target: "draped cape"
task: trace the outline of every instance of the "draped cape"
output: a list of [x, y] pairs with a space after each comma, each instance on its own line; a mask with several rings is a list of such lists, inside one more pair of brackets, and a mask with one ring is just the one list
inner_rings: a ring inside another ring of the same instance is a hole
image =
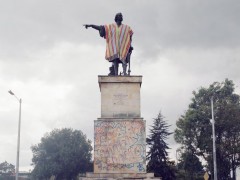
[[131, 46], [131, 36], [133, 35], [133, 31], [131, 29], [128, 25], [121, 24], [121, 25], [119, 28], [116, 23], [114, 23], [112, 24], [101, 26], [103, 27], [102, 31], [103, 30], [100, 34], [102, 36], [103, 34], [106, 41], [106, 54], [105, 56], [106, 60], [111, 61], [112, 61], [117, 58], [119, 58], [120, 61], [125, 61], [126, 58], [128, 54], [128, 52]]

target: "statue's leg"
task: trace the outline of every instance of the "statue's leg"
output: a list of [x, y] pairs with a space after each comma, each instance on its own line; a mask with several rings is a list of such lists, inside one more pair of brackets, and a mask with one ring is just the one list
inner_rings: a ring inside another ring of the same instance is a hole
[[126, 76], [127, 75], [126, 71], [127, 67], [127, 62], [125, 61], [122, 62], [123, 71], [123, 75]]
[[114, 76], [115, 75], [114, 68], [114, 64], [113, 62], [111, 67], [109, 67], [109, 71], [110, 71], [108, 75], [109, 76]]
[[114, 72], [115, 76], [118, 76], [118, 65], [119, 67], [118, 59], [114, 59]]

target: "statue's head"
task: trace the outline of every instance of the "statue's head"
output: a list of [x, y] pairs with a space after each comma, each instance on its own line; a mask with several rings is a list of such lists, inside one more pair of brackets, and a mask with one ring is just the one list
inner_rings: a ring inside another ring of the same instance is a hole
[[121, 22], [123, 21], [123, 18], [122, 13], [117, 13], [115, 16], [115, 21], [118, 25], [122, 23]]

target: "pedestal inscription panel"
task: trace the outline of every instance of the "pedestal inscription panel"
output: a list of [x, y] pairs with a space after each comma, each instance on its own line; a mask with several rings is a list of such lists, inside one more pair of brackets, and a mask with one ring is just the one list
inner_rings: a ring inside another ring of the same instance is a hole
[[132, 77], [116, 76], [113, 77], [109, 76], [99, 76], [99, 84], [101, 92], [101, 117], [104, 118], [138, 118], [141, 116], [140, 111], [140, 88], [142, 80], [142, 76], [130, 76]]
[[145, 137], [146, 139], [145, 130], [145, 121], [141, 119], [133, 119], [125, 120], [121, 119], [112, 121], [103, 119], [94, 121], [94, 168], [94, 173], [146, 173], [146, 167], [145, 160], [146, 156]]

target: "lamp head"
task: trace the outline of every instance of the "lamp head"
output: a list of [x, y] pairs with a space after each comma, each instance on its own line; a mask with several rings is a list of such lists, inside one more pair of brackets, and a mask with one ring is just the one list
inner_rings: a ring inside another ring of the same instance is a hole
[[7, 91], [10, 93], [8, 94], [14, 95], [14, 94], [11, 90]]

